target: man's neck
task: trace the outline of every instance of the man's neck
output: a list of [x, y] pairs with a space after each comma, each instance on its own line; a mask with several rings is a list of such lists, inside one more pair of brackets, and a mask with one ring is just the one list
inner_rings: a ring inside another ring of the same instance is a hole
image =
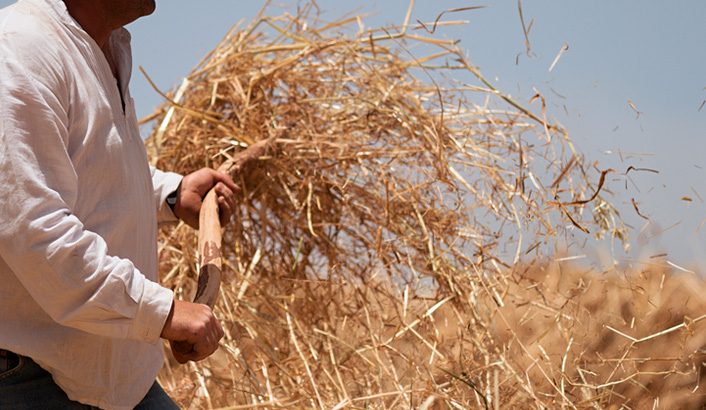
[[100, 48], [105, 50], [106, 43], [112, 31], [118, 28], [111, 24], [107, 11], [102, 6], [102, 2], [91, 0], [63, 0], [67, 7], [69, 13], [94, 40], [98, 44]]

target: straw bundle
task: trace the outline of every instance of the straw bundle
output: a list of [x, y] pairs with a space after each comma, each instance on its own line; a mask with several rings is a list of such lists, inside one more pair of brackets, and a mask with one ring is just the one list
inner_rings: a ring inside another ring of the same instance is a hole
[[498, 313], [504, 318], [496, 323], [495, 340], [504, 341], [505, 354], [513, 358], [514, 368], [522, 373], [544, 405], [577, 408], [663, 408], [667, 409], [703, 408], [706, 402], [702, 371], [706, 351], [705, 300], [706, 289], [703, 280], [692, 275], [679, 275], [664, 267], [664, 261], [657, 262], [629, 272], [597, 273], [555, 263], [529, 269], [518, 275], [509, 292], [510, 302]]
[[[591, 169], [575, 151], [565, 132], [493, 88], [451, 42], [426, 36], [433, 24], [409, 25], [411, 9], [402, 27], [366, 31], [357, 16], [328, 24], [319, 20], [310, 4], [295, 15], [260, 17], [242, 30], [235, 28], [193, 72], [155, 116], [160, 122], [147, 144], [158, 167], [185, 173], [204, 166], [215, 167], [250, 144], [270, 138], [276, 141], [270, 154], [243, 170], [236, 180], [242, 188], [240, 210], [223, 235], [225, 280], [216, 310], [227, 332], [221, 350], [205, 362], [180, 368], [169, 362], [160, 380], [186, 408], [234, 406], [230, 408], [443, 408], [494, 407], [515, 404], [538, 407], [562, 405], [583, 407], [631, 400], [613, 385], [600, 386], [599, 378], [577, 382], [584, 357], [574, 351], [595, 346], [573, 342], [569, 365], [537, 354], [540, 338], [520, 328], [529, 320], [519, 313], [546, 308], [555, 319], [539, 321], [563, 350], [573, 331], [586, 317], [578, 314], [562, 320], [564, 290], [549, 291], [549, 300], [537, 299], [518, 272], [539, 254], [569, 241], [576, 229], [621, 239], [625, 233], [613, 208], [600, 195], [605, 175]], [[184, 225], [162, 231], [161, 278], [183, 300], [193, 296], [197, 276], [196, 234]], [[621, 368], [608, 378], [608, 384], [626, 375]]]

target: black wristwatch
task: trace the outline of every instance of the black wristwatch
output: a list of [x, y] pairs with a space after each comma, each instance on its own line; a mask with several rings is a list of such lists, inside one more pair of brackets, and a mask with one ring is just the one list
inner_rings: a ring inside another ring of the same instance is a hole
[[177, 202], [177, 198], [180, 187], [180, 183], [176, 190], [172, 191], [166, 198], [166, 202], [167, 204], [170, 208], [173, 213], [174, 209]]

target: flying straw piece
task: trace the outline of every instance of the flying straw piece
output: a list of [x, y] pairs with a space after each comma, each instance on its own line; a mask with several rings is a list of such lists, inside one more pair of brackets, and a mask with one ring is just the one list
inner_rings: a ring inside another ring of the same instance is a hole
[[[616, 171], [613, 169], [602, 170], [597, 187], [595, 191], [590, 198], [586, 199], [576, 200], [566, 203], [562, 203], [563, 206], [577, 206], [584, 205], [593, 201], [597, 198], [605, 184], [607, 174]], [[551, 203], [554, 204], [554, 202]]]
[[[534, 19], [531, 20], [528, 27], [525, 23], [522, 6], [521, 0], [518, 0], [518, 11], [521, 24], [523, 32], [525, 48], [527, 56], [532, 56], [531, 45], [529, 38], [529, 34], [531, 30], [534, 23]], [[519, 54], [518, 57], [519, 59]]]
[[588, 256], [586, 255], [574, 255], [576, 256], [571, 256], [559, 258], [555, 259], [556, 262], [564, 262], [573, 261], [577, 260], [584, 259]]
[[631, 100], [628, 100], [627, 102], [629, 106], [636, 114], [636, 119], [638, 119], [642, 113], [637, 107], [635, 103]]
[[688, 273], [695, 274], [695, 272], [682, 267], [670, 261], [666, 261], [667, 263], [668, 264], [674, 268], [683, 272]]
[[634, 198], [631, 198], [631, 203], [638, 216], [639, 216], [644, 219], [649, 221], [649, 218], [641, 213], [639, 208], [638, 207], [637, 203]]
[[432, 28], [428, 28], [428, 25], [419, 20], [417, 20], [420, 26], [430, 34], [434, 34], [437, 28], [440, 23], [441, 18], [446, 14], [451, 13], [456, 13], [466, 11], [481, 9], [485, 8], [487, 6], [468, 6], [470, 7], [455, 8], [444, 11], [438, 15], [432, 24]]
[[550, 72], [552, 72], [556, 65], [559, 61], [563, 54], [569, 50], [569, 44], [565, 42], [560, 49], [550, 66], [548, 70]]
[[648, 172], [657, 174], [661, 173], [657, 170], [648, 168], [638, 168], [633, 166], [629, 166], [624, 174], [627, 175], [632, 171], [641, 172]]

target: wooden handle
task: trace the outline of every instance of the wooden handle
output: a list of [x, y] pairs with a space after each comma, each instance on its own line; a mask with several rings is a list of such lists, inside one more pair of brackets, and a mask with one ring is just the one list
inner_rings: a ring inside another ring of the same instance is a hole
[[[198, 247], [200, 255], [199, 262], [199, 274], [197, 288], [193, 303], [205, 304], [213, 308], [218, 298], [221, 283], [222, 261], [221, 251], [222, 241], [222, 229], [220, 221], [216, 190], [211, 189], [207, 194], [202, 202], [199, 218], [199, 230]], [[223, 164], [218, 168], [219, 172], [226, 173], [233, 177], [242, 170], [245, 165], [263, 156], [275, 139], [271, 138], [252, 145]], [[187, 355], [193, 351], [193, 346], [186, 342], [172, 342], [172, 348], [183, 355]]]
[[200, 212], [199, 221], [199, 227], [198, 248], [200, 253], [198, 285], [196, 294], [193, 302], [207, 305], [213, 309], [218, 296], [221, 280], [222, 262], [221, 253], [222, 235], [216, 191], [212, 189], [206, 196], [203, 201]]
[[[221, 253], [222, 235], [216, 192], [212, 189], [205, 197], [202, 204], [199, 217], [199, 234], [198, 247], [200, 254], [198, 284], [194, 302], [205, 304], [213, 308], [217, 300], [221, 283], [222, 261]], [[234, 177], [249, 163], [263, 156], [274, 141], [274, 137], [254, 144], [227, 161], [219, 167], [218, 171], [228, 174]]]

